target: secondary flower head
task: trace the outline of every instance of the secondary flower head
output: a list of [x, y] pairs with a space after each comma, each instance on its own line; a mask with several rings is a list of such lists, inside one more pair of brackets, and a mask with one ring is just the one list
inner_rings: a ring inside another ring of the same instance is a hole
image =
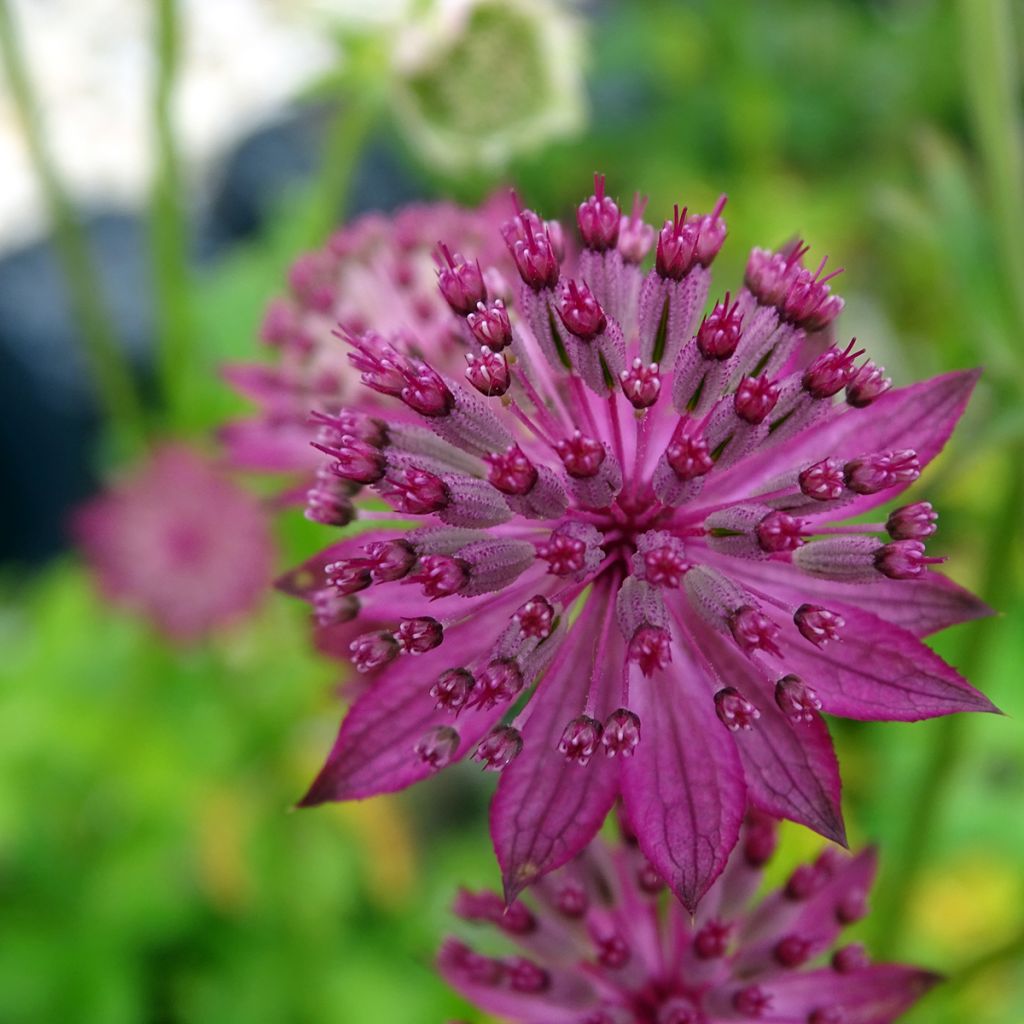
[[907, 1010], [939, 979], [931, 973], [908, 966], [871, 963], [859, 944], [833, 948], [844, 927], [865, 916], [876, 856], [870, 849], [853, 858], [828, 849], [816, 861], [798, 867], [784, 886], [758, 900], [751, 900], [775, 845], [771, 820], [753, 814], [747, 821], [741, 843], [694, 918], [676, 901], [663, 899], [662, 883], [635, 845], [596, 840], [578, 858], [531, 888], [529, 901], [513, 902], [507, 909], [498, 893], [461, 891], [454, 910], [464, 920], [499, 930], [516, 954], [496, 957], [482, 954], [456, 938], [446, 940], [437, 959], [440, 972], [467, 1000], [489, 1013], [516, 1024], [710, 1024], [721, 1021], [767, 1021], [782, 1024], [888, 1024]]
[[[265, 313], [260, 335], [276, 359], [273, 364], [232, 365], [224, 371], [229, 383], [260, 407], [258, 416], [226, 425], [221, 433], [230, 459], [237, 467], [260, 471], [312, 470], [318, 464], [309, 445], [319, 427], [309, 422], [310, 409], [334, 413], [350, 400], [365, 405], [368, 397], [333, 333], [339, 321], [358, 331], [373, 327], [450, 372], [460, 373], [468, 347], [460, 322], [453, 318], [449, 302], [462, 313], [471, 312], [482, 336], [495, 344], [514, 272], [498, 232], [506, 204], [493, 200], [473, 210], [447, 203], [413, 204], [390, 216], [368, 213], [336, 232], [322, 248], [299, 256], [288, 273], [288, 293], [271, 301]], [[485, 289], [494, 299], [483, 312], [476, 310], [476, 300]], [[486, 267], [487, 283], [476, 279]]]
[[73, 529], [106, 597], [148, 618], [158, 629], [177, 641], [191, 641], [253, 609], [263, 593], [271, 576], [273, 546], [266, 518], [259, 502], [198, 454], [178, 444], [161, 447], [135, 475], [89, 503], [77, 513]]
[[[843, 842], [838, 769], [821, 711], [861, 719], [914, 719], [992, 706], [921, 642], [920, 636], [986, 611], [981, 603], [932, 570], [930, 514], [913, 505], [886, 524], [834, 525], [897, 497], [941, 448], [967, 400], [975, 375], [959, 372], [899, 390], [862, 386], [848, 402], [846, 387], [869, 376], [859, 344], [822, 347], [815, 334], [833, 323], [842, 305], [823, 266], [804, 268], [802, 248], [751, 255], [746, 288], [706, 307], [712, 263], [726, 235], [722, 198], [707, 215], [676, 208], [658, 232], [643, 222], [640, 203], [624, 215], [597, 179], [595, 193], [579, 206], [582, 252], [568, 258], [563, 229], [516, 204], [501, 232], [522, 280], [517, 302], [507, 308], [512, 336], [498, 349], [480, 341], [470, 317], [451, 313], [472, 351], [462, 380], [402, 348], [375, 328], [341, 330], [368, 393], [389, 395], [407, 419], [354, 408], [322, 421], [334, 430], [325, 467], [351, 488], [356, 509], [367, 491], [410, 520], [408, 529], [378, 529], [339, 541], [281, 584], [312, 601], [320, 624], [377, 675], [344, 722], [335, 747], [304, 802], [354, 798], [404, 787], [467, 755], [502, 774], [492, 809], [492, 833], [509, 897], [583, 848], [620, 794], [646, 856], [690, 908], [722, 869], [748, 803]], [[397, 640], [407, 621], [430, 619], [437, 645], [410, 662]], [[384, 630], [396, 643], [371, 645], [358, 634]], [[656, 264], [644, 274], [639, 264], [653, 248]]]

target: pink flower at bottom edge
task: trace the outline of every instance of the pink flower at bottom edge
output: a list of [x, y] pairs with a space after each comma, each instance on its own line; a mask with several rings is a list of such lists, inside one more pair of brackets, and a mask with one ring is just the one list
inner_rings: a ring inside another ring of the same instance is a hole
[[192, 641], [255, 608], [271, 577], [274, 550], [266, 516], [258, 500], [239, 487], [203, 456], [179, 444], [168, 444], [158, 450], [129, 477], [86, 504], [76, 514], [71, 528], [106, 597], [138, 613], [175, 641]]
[[[743, 290], [716, 303], [703, 318], [712, 261], [726, 234], [720, 203], [710, 215], [673, 214], [657, 234], [657, 263], [645, 274], [638, 265], [656, 237], [638, 211], [624, 217], [600, 186], [580, 207], [581, 254], [565, 257], [562, 229], [520, 208], [502, 230], [523, 281], [511, 318], [512, 342], [499, 350], [477, 343], [468, 317], [452, 312], [470, 344], [464, 384], [373, 328], [345, 334], [366, 393], [389, 398], [409, 421], [358, 406], [322, 417], [324, 469], [347, 487], [354, 513], [380, 517], [363, 500], [373, 494], [420, 528], [378, 528], [334, 544], [281, 583], [311, 602], [325, 646], [343, 646], [371, 683], [346, 716], [334, 748], [303, 803], [359, 798], [408, 786], [468, 754], [500, 775], [490, 827], [508, 898], [583, 849], [620, 795], [643, 852], [691, 910], [724, 866], [748, 803], [844, 843], [839, 772], [822, 712], [858, 719], [906, 721], [994, 707], [919, 639], [948, 625], [988, 613], [984, 604], [933, 570], [934, 514], [918, 502], [877, 523], [841, 523], [897, 498], [945, 444], [971, 393], [977, 374], [960, 371], [897, 390], [855, 347], [820, 343], [842, 307], [824, 272], [803, 267], [804, 248], [751, 254]], [[404, 637], [415, 632], [431, 639], [414, 647]]]
[[454, 910], [462, 919], [499, 931], [516, 949], [514, 955], [487, 956], [455, 937], [444, 941], [437, 964], [444, 979], [472, 1004], [513, 1024], [716, 1024], [728, 1021], [762, 1021], [774, 1024], [888, 1024], [909, 1009], [939, 978], [928, 971], [896, 964], [872, 964], [859, 944], [833, 948], [843, 928], [867, 914], [867, 897], [875, 874], [876, 856], [870, 849], [851, 857], [828, 848], [813, 862], [799, 866], [782, 887], [754, 900], [764, 866], [774, 850], [774, 826], [770, 819], [752, 813], [727, 867], [706, 895], [695, 918], [665, 892], [660, 878], [634, 843], [596, 840], [569, 864], [531, 886], [527, 899], [507, 905], [498, 893], [460, 891]]

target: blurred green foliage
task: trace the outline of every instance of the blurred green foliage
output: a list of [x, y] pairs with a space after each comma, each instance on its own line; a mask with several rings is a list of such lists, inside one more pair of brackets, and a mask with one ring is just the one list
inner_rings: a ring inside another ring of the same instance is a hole
[[[1020, 481], [1024, 459], [1024, 317], [1012, 248], [1024, 235], [1012, 189], [1020, 139], [1020, 81], [1013, 68], [1024, 20], [1000, 25], [1009, 5], [929, 2], [650, 2], [606, 5], [589, 26], [590, 132], [518, 161], [507, 174], [545, 215], [570, 215], [595, 168], [606, 172], [613, 195], [644, 191], [656, 221], [678, 200], [703, 209], [726, 190], [731, 237], [717, 265], [719, 283], [737, 281], [749, 246], [778, 244], [798, 233], [843, 266], [844, 330], [865, 340], [901, 381], [984, 362], [988, 371], [962, 429], [915, 493], [942, 508], [940, 543], [954, 577], [980, 591], [1002, 614], [938, 638], [935, 646], [1010, 714], [907, 725], [835, 723], [853, 841], [880, 843], [883, 869], [866, 935], [885, 954], [915, 960], [951, 976], [906, 1020], [920, 1024], [1004, 1024], [1024, 1018], [1024, 715], [1019, 678], [1024, 658]], [[497, 880], [483, 828], [488, 784], [466, 766], [407, 797], [288, 814], [330, 743], [340, 708], [335, 669], [308, 651], [301, 611], [273, 595], [256, 619], [191, 652], [172, 651], [140, 624], [100, 606], [80, 568], [69, 558], [32, 581], [4, 581], [0, 611], [0, 902], [0, 1022], [370, 1022], [403, 1024], [476, 1017], [435, 979], [429, 964], [456, 884]], [[221, 360], [252, 357], [261, 310], [308, 234], [310, 206], [334, 194], [329, 166], [322, 181], [286, 204], [266, 236], [191, 284], [190, 313], [201, 341], [177, 429], [199, 437], [239, 407], [216, 375]], [[440, 178], [423, 167], [423, 191], [476, 199], [498, 184], [493, 177]], [[282, 565], [316, 548], [323, 534], [293, 515], [281, 526]], [[817, 842], [804, 831], [790, 828], [777, 872]], [[404, 145], [381, 121], [338, 137], [355, 147], [369, 130], [389, 145]]]

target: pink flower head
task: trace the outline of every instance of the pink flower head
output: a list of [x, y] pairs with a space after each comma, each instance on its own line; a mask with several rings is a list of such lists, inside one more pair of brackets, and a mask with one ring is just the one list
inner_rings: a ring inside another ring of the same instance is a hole
[[106, 597], [145, 616], [161, 631], [177, 641], [192, 641], [254, 608], [269, 581], [274, 551], [266, 517], [260, 503], [198, 454], [182, 446], [164, 446], [135, 475], [90, 502], [77, 513], [73, 529]]
[[[307, 422], [311, 409], [334, 414], [348, 401], [363, 407], [381, 405], [381, 399], [359, 384], [359, 370], [351, 365], [334, 334], [340, 327], [359, 334], [370, 327], [387, 337], [402, 357], [428, 356], [435, 365], [456, 376], [464, 374], [467, 353], [477, 359], [478, 373], [501, 374], [500, 365], [480, 364], [479, 344], [470, 345], [460, 318], [468, 316], [476, 335], [496, 353], [510, 341], [503, 304], [516, 271], [497, 231], [504, 218], [504, 206], [492, 200], [477, 209], [466, 209], [447, 203], [409, 205], [390, 216], [368, 213], [334, 234], [322, 249], [298, 257], [289, 274], [287, 295], [274, 299], [267, 309], [260, 335], [274, 356], [271, 364], [233, 365], [224, 371], [233, 388], [259, 405], [258, 415], [229, 424], [221, 431], [230, 459], [239, 468], [273, 472], [312, 469], [309, 442], [324, 426]], [[500, 394], [500, 383], [490, 383], [491, 394]]]
[[[603, 191], [584, 210], [584, 244], [576, 260], [554, 251], [552, 226], [519, 208], [503, 229], [524, 278], [516, 303], [509, 302], [508, 387], [499, 396], [463, 383], [425, 359], [400, 359], [376, 330], [348, 339], [369, 388], [388, 389], [398, 414], [384, 413], [374, 426], [346, 421], [377, 457], [348, 441], [341, 471], [356, 516], [367, 498], [386, 501], [411, 524], [343, 539], [288, 578], [286, 588], [316, 602], [330, 589], [358, 603], [357, 622], [326, 626], [352, 640], [406, 618], [432, 617], [444, 639], [413, 662], [399, 650], [353, 707], [305, 803], [355, 798], [408, 786], [437, 769], [417, 754], [419, 741], [444, 726], [459, 734], [450, 761], [470, 756], [501, 773], [492, 810], [492, 834], [509, 897], [582, 850], [620, 796], [645, 855], [691, 909], [722, 870], [747, 805], [803, 823], [839, 843], [844, 839], [837, 764], [821, 712], [862, 719], [911, 720], [993, 706], [920, 641], [933, 630], [986, 613], [982, 603], [932, 570], [930, 512], [910, 505], [888, 525], [833, 526], [899, 496], [945, 443], [970, 394], [975, 374], [957, 373], [848, 403], [845, 388], [858, 374], [854, 346], [806, 353], [806, 318], [816, 332], [832, 298], [824, 277], [801, 274], [800, 253], [763, 257], [757, 282], [703, 314], [710, 287], [709, 266], [725, 235], [720, 202], [711, 215], [675, 214], [659, 235], [660, 263], [644, 275], [621, 248], [645, 236], [636, 204], [613, 246]], [[468, 318], [448, 310], [471, 340]]]
[[769, 1021], [781, 1024], [888, 1024], [909, 1009], [939, 978], [928, 971], [897, 964], [872, 964], [861, 946], [845, 945], [827, 959], [844, 927], [863, 916], [877, 861], [871, 849], [853, 857], [828, 851], [799, 869], [799, 883], [752, 899], [773, 846], [774, 824], [754, 813], [747, 820], [740, 846], [693, 918], [677, 901], [663, 899], [659, 878], [633, 843], [596, 840], [570, 863], [531, 887], [528, 902], [515, 900], [507, 907], [497, 893], [461, 891], [454, 912], [473, 926], [500, 930], [504, 946], [515, 946], [511, 955], [484, 955], [457, 938], [445, 940], [437, 964], [444, 979], [473, 1005], [512, 1024], [709, 1024], [720, 1021]]

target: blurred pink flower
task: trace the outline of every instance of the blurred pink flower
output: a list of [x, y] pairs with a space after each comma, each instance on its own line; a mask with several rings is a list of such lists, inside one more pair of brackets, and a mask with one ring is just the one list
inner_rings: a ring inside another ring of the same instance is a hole
[[150, 620], [160, 631], [177, 641], [192, 641], [255, 608], [270, 579], [274, 551], [266, 517], [260, 503], [199, 454], [179, 444], [161, 447], [135, 474], [85, 505], [74, 517], [73, 531], [104, 595]]
[[677, 901], [663, 898], [663, 883], [634, 845], [596, 840], [575, 861], [531, 887], [529, 903], [516, 901], [507, 908], [498, 893], [461, 891], [454, 907], [461, 918], [497, 929], [518, 948], [515, 956], [481, 955], [458, 939], [448, 938], [439, 953], [438, 968], [447, 981], [476, 1007], [516, 1024], [713, 1024], [720, 1021], [759, 1020], [776, 1024], [890, 1024], [940, 979], [925, 970], [894, 964], [871, 964], [861, 945], [832, 949], [843, 928], [864, 916], [877, 861], [871, 849], [851, 858], [829, 848], [814, 862], [798, 867], [783, 887], [753, 900], [774, 846], [774, 827], [770, 820], [754, 814], [747, 821], [741, 843], [693, 918]]
[[[595, 193], [578, 207], [581, 255], [567, 257], [563, 227], [519, 208], [501, 230], [522, 279], [517, 304], [497, 306], [470, 252], [439, 279], [467, 348], [463, 381], [416, 353], [406, 336], [385, 336], [375, 325], [343, 331], [366, 395], [390, 396], [400, 415], [360, 405], [321, 416], [322, 477], [345, 487], [346, 515], [423, 521], [423, 528], [380, 528], [337, 542], [280, 583], [312, 604], [322, 647], [348, 654], [374, 682], [355, 703], [305, 803], [357, 798], [408, 786], [467, 754], [502, 775], [492, 807], [491, 833], [509, 897], [586, 846], [620, 794], [647, 857], [691, 910], [716, 877], [736, 841], [746, 802], [844, 843], [839, 770], [821, 711], [857, 719], [910, 720], [994, 707], [919, 638], [988, 611], [980, 601], [936, 572], [923, 544], [936, 530], [932, 507], [916, 502], [882, 522], [835, 525], [899, 497], [944, 445], [970, 396], [976, 373], [958, 372], [898, 390], [855, 346], [822, 342], [843, 306], [823, 268], [803, 267], [804, 247], [750, 254], [744, 289], [705, 310], [712, 262], [724, 240], [723, 200], [706, 216], [677, 210], [658, 232], [643, 222], [640, 203], [625, 217], [598, 180]], [[324, 522], [331, 495], [314, 487], [309, 508]], [[360, 504], [367, 487], [395, 509], [384, 513]], [[656, 243], [655, 266], [645, 273], [639, 264]]]
[[361, 387], [334, 333], [339, 323], [358, 332], [370, 327], [407, 338], [414, 351], [453, 371], [467, 350], [465, 338], [438, 289], [438, 263], [447, 266], [437, 244], [444, 239], [454, 252], [473, 252], [489, 270], [487, 286], [492, 295], [509, 291], [507, 276], [514, 272], [497, 231], [502, 217], [495, 199], [473, 210], [445, 202], [408, 205], [392, 215], [368, 213], [336, 232], [322, 249], [300, 255], [288, 273], [288, 294], [274, 299], [266, 310], [261, 331], [262, 340], [274, 351], [275, 362], [228, 366], [223, 372], [235, 389], [258, 404], [258, 415], [226, 425], [221, 431], [229, 459], [236, 467], [266, 472], [312, 470], [318, 466], [308, 443], [317, 431], [308, 421], [311, 410], [335, 412], [346, 402], [377, 405], [375, 396]]

